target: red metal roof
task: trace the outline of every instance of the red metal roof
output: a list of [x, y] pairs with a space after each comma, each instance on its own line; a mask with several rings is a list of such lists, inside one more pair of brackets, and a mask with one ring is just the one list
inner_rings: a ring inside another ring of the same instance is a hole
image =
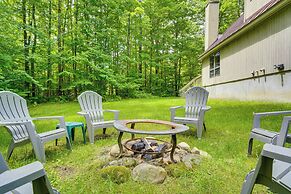
[[271, 0], [261, 8], [248, 18], [245, 21], [244, 19], [244, 15], [242, 14], [237, 21], [232, 24], [223, 34], [223, 35], [218, 37], [215, 42], [211, 44], [209, 47], [204, 53], [206, 53], [212, 50], [213, 49], [225, 40], [227, 39], [239, 31], [246, 26], [251, 23], [268, 10], [281, 1], [282, 0]]

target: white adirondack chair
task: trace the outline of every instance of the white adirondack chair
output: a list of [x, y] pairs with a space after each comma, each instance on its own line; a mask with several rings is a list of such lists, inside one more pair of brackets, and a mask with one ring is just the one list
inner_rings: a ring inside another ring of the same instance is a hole
[[[202, 135], [202, 125], [206, 131], [206, 127], [204, 122], [204, 118], [205, 112], [211, 109], [211, 107], [210, 106], [206, 106], [208, 98], [209, 92], [203, 88], [201, 87], [192, 87], [185, 93], [186, 101], [186, 106], [180, 106], [172, 107], [170, 108], [171, 114], [171, 121], [173, 122], [185, 124], [193, 124], [197, 126], [197, 135], [198, 139], [201, 139]], [[177, 117], [176, 114], [176, 110], [180, 108], [184, 108], [185, 110], [185, 116], [183, 117]]]
[[19, 168], [11, 170], [8, 167], [1, 153], [0, 154], [0, 193], [3, 194], [59, 194], [59, 192], [52, 188], [42, 164], [39, 162], [35, 162]]
[[[78, 114], [84, 116], [86, 121], [86, 125], [88, 132], [90, 143], [93, 144], [94, 142], [94, 130], [103, 128], [103, 134], [105, 134], [106, 130], [106, 128], [110, 127], [114, 127], [113, 126], [114, 121], [115, 120], [118, 120], [119, 112], [118, 110], [103, 110], [102, 107], [102, 96], [101, 96], [95, 92], [91, 91], [86, 91], [84, 92], [78, 96], [78, 101], [80, 105], [82, 112], [78, 112]], [[110, 121], [104, 121], [103, 111], [104, 112], [110, 112], [114, 113], [114, 120]]]
[[277, 139], [276, 146], [269, 143], [265, 144], [262, 151], [257, 164], [256, 168], [249, 173], [246, 177], [242, 187], [241, 194], [248, 194], [252, 193], [253, 187], [254, 189], [255, 184], [261, 184], [266, 186], [270, 188], [270, 190], [276, 193], [280, 193], [284, 194], [291, 193], [291, 148], [283, 147], [287, 139], [288, 128], [291, 121], [291, 117], [284, 117], [281, 128], [280, 133]]
[[[12, 139], [8, 149], [7, 156], [7, 160], [9, 159], [15, 147], [31, 142], [37, 159], [44, 163], [45, 161], [45, 156], [44, 143], [53, 140], [63, 137], [66, 137], [67, 141], [67, 148], [71, 149], [70, 141], [65, 125], [64, 116], [53, 116], [33, 118], [29, 115], [27, 104], [25, 99], [14, 93], [7, 91], [2, 91], [0, 94], [0, 126], [3, 126], [7, 128], [12, 137]], [[55, 119], [60, 121], [60, 128], [58, 129], [45, 132], [41, 133], [36, 133], [36, 127], [32, 121], [35, 120], [46, 120], [48, 119]]]
[[[254, 113], [253, 122], [253, 126], [250, 134], [248, 146], [248, 155], [251, 155], [252, 152], [253, 140], [254, 139], [258, 140], [265, 143], [277, 144], [277, 141], [279, 134], [278, 132], [267, 130], [262, 128], [261, 125], [261, 119], [264, 117], [276, 116], [283, 115], [291, 115], [291, 111], [290, 110], [288, 111], [282, 111], [268, 112]], [[290, 133], [287, 137], [286, 141], [289, 143], [291, 143], [291, 135]]]

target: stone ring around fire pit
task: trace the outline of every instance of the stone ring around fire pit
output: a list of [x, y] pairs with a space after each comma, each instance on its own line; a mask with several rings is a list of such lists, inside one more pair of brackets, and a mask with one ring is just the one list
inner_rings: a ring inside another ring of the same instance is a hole
[[[189, 127], [171, 122], [158, 120], [142, 119], [139, 119], [135, 120], [118, 120], [114, 122], [114, 126], [119, 132], [118, 143], [120, 151], [120, 156], [122, 155], [123, 151], [123, 146], [121, 142], [122, 137], [124, 132], [125, 133], [129, 133], [132, 135], [132, 139], [134, 139], [135, 134], [148, 135], [171, 135], [172, 149], [171, 148], [170, 158], [172, 162], [176, 163], [173, 156], [177, 143], [177, 141], [176, 134], [181, 133], [186, 131], [190, 128]], [[170, 127], [170, 129], [166, 130], [154, 130], [148, 131], [136, 129], [134, 129], [136, 123], [145, 123], [154, 124], [165, 125]], [[127, 127], [127, 125], [130, 125], [130, 128]]]

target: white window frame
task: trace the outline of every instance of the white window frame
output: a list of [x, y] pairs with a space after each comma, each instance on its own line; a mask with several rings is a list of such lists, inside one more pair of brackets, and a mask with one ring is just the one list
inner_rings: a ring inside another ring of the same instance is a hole
[[210, 56], [209, 63], [210, 61], [209, 70], [209, 77], [212, 78], [219, 76], [220, 76], [220, 51], [218, 51], [218, 52]]

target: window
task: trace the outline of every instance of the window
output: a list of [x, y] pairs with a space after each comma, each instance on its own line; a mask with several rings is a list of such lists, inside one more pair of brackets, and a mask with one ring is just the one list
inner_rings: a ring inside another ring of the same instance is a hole
[[215, 77], [220, 75], [220, 52], [217, 52], [217, 53], [210, 56], [210, 75], [209, 73], [210, 78]]

